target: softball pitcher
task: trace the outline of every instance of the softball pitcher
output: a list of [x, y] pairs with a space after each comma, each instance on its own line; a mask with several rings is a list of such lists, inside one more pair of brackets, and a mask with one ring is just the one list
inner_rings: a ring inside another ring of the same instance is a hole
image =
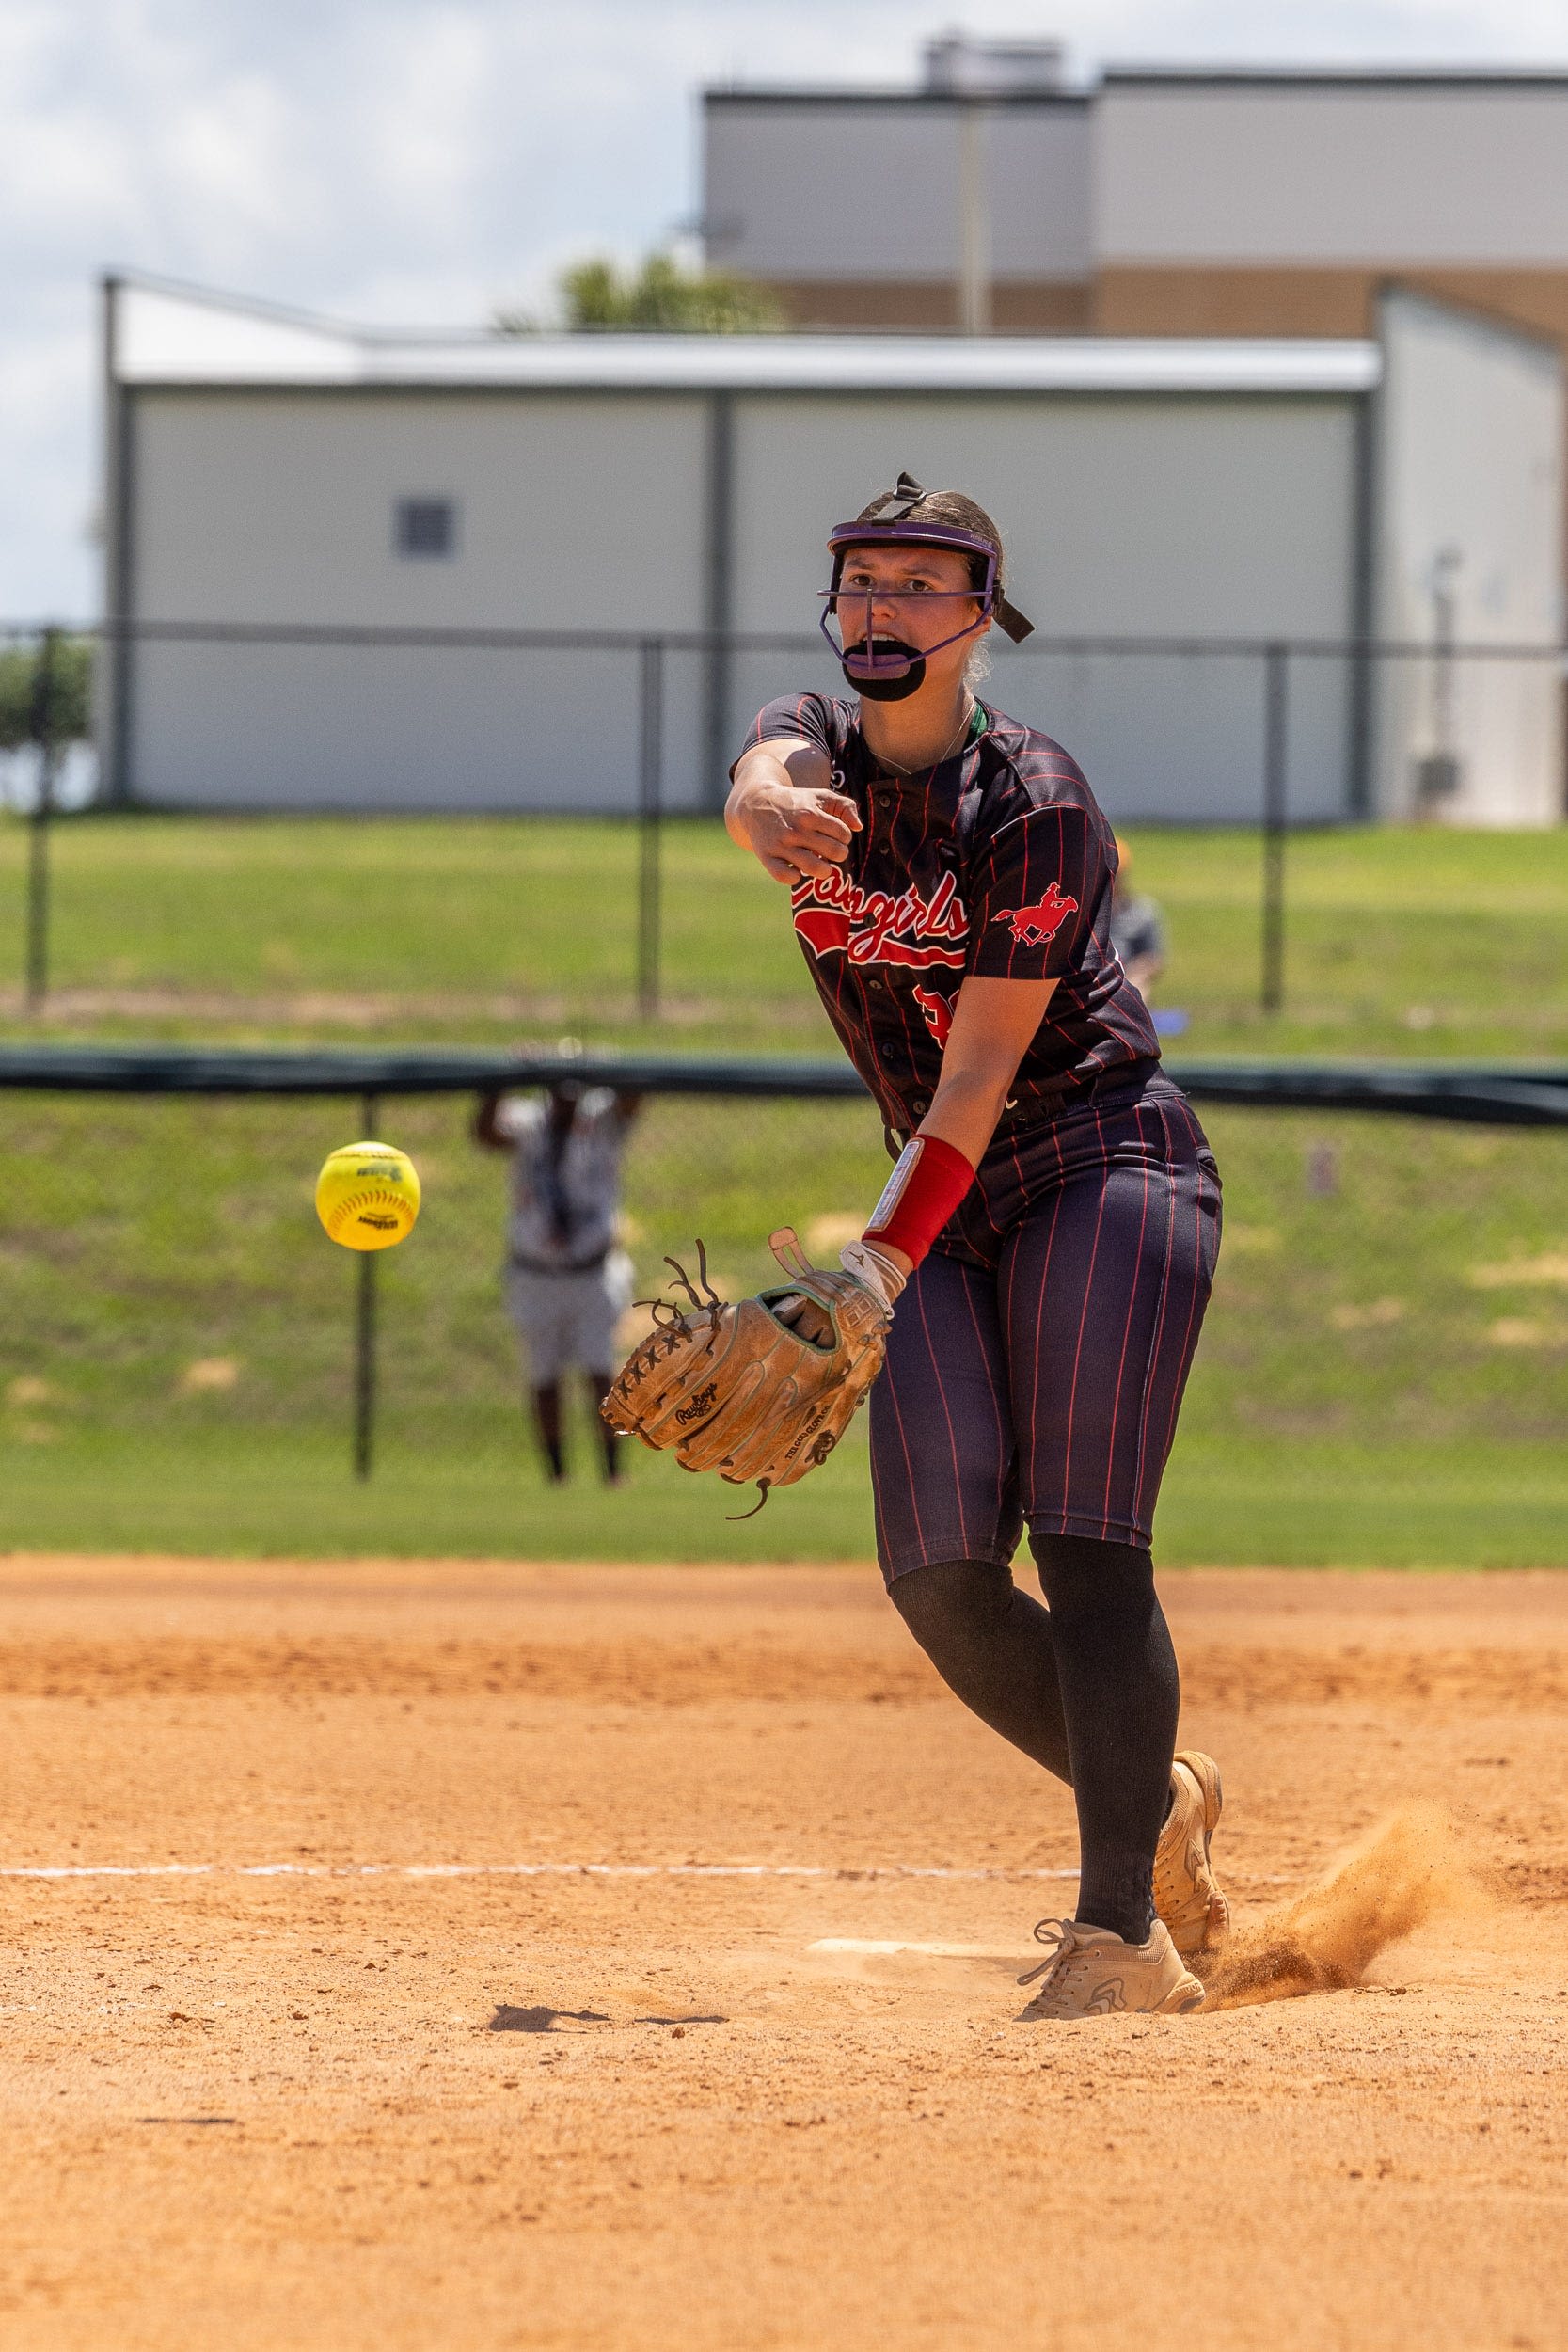
[[[1226, 1932], [1228, 1911], [1209, 1860], [1222, 1788], [1211, 1757], [1176, 1754], [1180, 1677], [1149, 1557], [1154, 1504], [1211, 1288], [1222, 1223], [1220, 1176], [1192, 1108], [1161, 1071], [1155, 1032], [1109, 941], [1114, 838], [1081, 771], [1060, 745], [977, 699], [978, 650], [994, 625], [1018, 641], [1031, 628], [1006, 598], [1002, 543], [992, 520], [966, 496], [927, 491], [908, 476], [831, 535], [822, 622], [856, 698], [784, 697], [762, 711], [734, 769], [727, 828], [790, 893], [795, 930], [835, 1031], [880, 1107], [896, 1166], [846, 1270], [889, 1314], [885, 1366], [870, 1391], [872, 1465], [879, 1556], [893, 1602], [950, 1688], [985, 1722], [1074, 1790], [1082, 1851], [1076, 1915], [1036, 1929], [1048, 1950], [1026, 2017], [1195, 2009], [1203, 1988], [1188, 1966]], [[1010, 1563], [1025, 1529], [1048, 1606], [1014, 1585]], [[805, 1284], [786, 1321], [823, 1315]]]

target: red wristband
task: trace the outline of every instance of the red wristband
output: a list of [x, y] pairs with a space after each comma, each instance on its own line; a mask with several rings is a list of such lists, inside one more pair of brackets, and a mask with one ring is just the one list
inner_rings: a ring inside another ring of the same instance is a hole
[[913, 1136], [898, 1159], [863, 1234], [865, 1241], [894, 1246], [918, 1265], [970, 1189], [976, 1171], [959, 1152], [937, 1136]]

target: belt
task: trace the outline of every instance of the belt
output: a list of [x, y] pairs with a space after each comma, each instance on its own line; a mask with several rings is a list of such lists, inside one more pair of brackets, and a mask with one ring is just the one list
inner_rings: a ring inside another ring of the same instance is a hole
[[589, 1258], [568, 1262], [534, 1259], [515, 1251], [509, 1252], [508, 1262], [511, 1266], [532, 1273], [550, 1275], [567, 1275], [602, 1268], [610, 1253], [610, 1245]]

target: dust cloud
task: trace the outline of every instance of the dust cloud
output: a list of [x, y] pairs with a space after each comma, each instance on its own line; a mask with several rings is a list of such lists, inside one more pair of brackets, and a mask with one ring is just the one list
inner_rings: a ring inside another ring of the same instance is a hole
[[1210, 2009], [1253, 2004], [1354, 1986], [1382, 1951], [1444, 1913], [1474, 1909], [1487, 1900], [1452, 1821], [1438, 1806], [1403, 1809], [1382, 1823], [1320, 1883], [1238, 1930], [1203, 1973]]

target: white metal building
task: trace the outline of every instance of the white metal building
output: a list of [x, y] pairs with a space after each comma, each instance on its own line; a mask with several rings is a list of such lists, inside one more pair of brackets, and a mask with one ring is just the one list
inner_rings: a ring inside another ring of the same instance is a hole
[[[1288, 790], [1296, 818], [1405, 813], [1433, 757], [1449, 757], [1438, 814], [1479, 822], [1545, 822], [1561, 813], [1559, 679], [1549, 661], [1496, 664], [1481, 690], [1422, 659], [1385, 679], [1345, 644], [1374, 633], [1550, 645], [1560, 633], [1562, 382], [1556, 349], [1412, 296], [1386, 297], [1377, 341], [555, 337], [388, 340], [148, 284], [122, 284], [106, 294], [109, 482], [103, 765], [110, 798], [181, 806], [628, 810], [647, 771], [644, 638], [709, 636], [664, 657], [658, 738], [667, 806], [715, 806], [748, 718], [769, 693], [839, 680], [825, 651], [762, 652], [721, 641], [814, 629], [826, 530], [907, 468], [928, 484], [962, 485], [996, 514], [1010, 542], [1015, 595], [1039, 636], [997, 657], [993, 699], [1067, 743], [1116, 817], [1253, 818], [1260, 804], [1263, 640], [1316, 644], [1289, 664]], [[557, 632], [553, 645], [450, 642], [483, 632]], [[399, 644], [352, 642], [354, 630], [405, 632]], [[1137, 650], [1063, 641], [1162, 640]]]

